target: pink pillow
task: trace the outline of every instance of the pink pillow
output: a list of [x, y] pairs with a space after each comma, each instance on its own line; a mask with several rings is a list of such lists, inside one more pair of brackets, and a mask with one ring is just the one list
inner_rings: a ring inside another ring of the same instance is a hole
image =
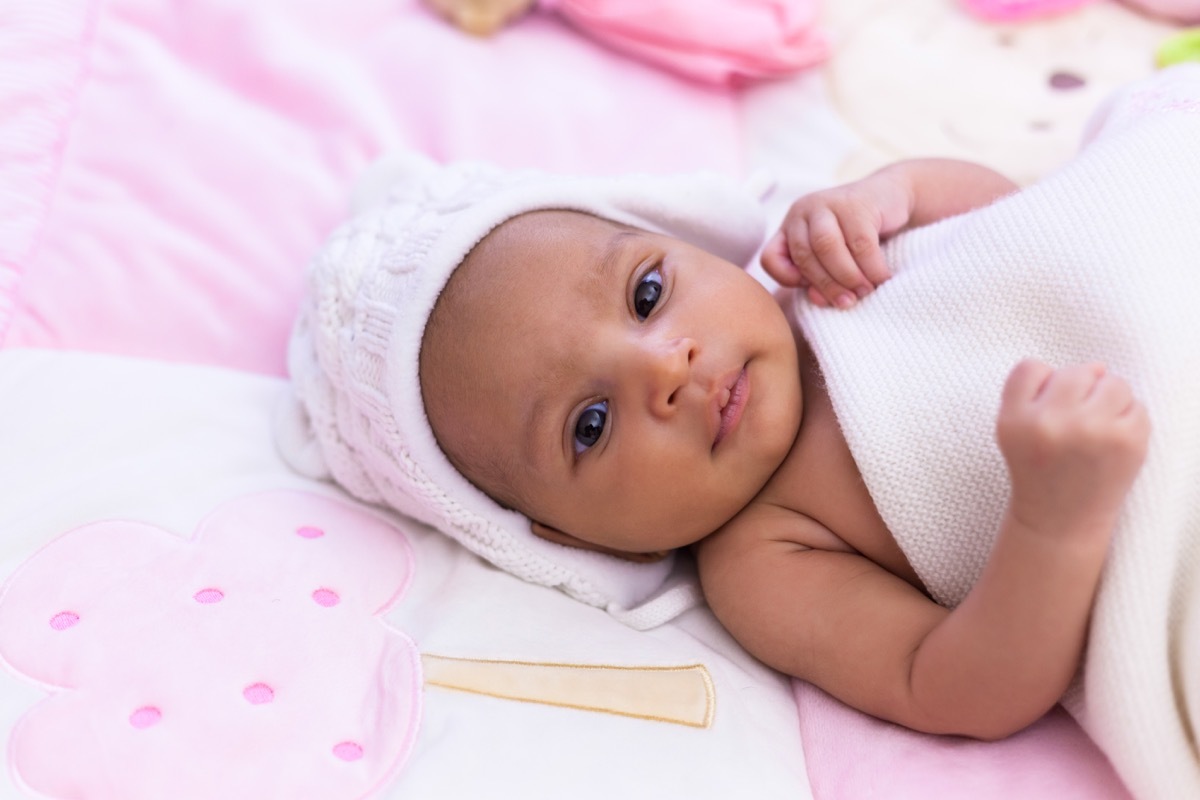
[[1068, 11], [1092, 1], [1093, 0], [963, 0], [967, 9], [978, 16], [990, 21], [1003, 22], [1014, 21]]
[[[1072, 10], [1093, 0], [963, 0], [967, 9], [985, 19], [998, 22], [1013, 21]], [[1200, 23], [1200, 0], [1125, 0], [1126, 4], [1146, 14], [1182, 23], [1193, 24]]]
[[556, 11], [576, 27], [606, 45], [695, 80], [727, 86], [749, 79], [779, 77], [818, 63], [828, 55], [828, 43], [815, 25], [818, 9], [816, 0], [683, 0], [540, 0], [541, 8]]
[[1187, 24], [1200, 24], [1200, 0], [1127, 0], [1128, 4], [1133, 6], [1149, 14]]

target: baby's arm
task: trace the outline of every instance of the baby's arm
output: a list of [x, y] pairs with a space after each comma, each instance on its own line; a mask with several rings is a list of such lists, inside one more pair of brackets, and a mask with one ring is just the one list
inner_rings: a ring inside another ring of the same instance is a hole
[[1120, 506], [1143, 461], [1148, 433], [1148, 419], [1126, 384], [1093, 364], [1054, 371], [1043, 364], [1027, 361], [1013, 370], [1006, 386], [996, 434], [1012, 475], [1012, 497], [987, 568], [963, 603], [951, 611], [936, 605], [911, 585], [858, 554], [809, 548], [817, 522], [767, 508], [702, 542], [698, 552], [701, 580], [713, 611], [747, 649], [772, 667], [815, 683], [856, 708], [918, 730], [998, 739], [1031, 723], [1053, 706], [1072, 679], [1084, 646], [1090, 610]]
[[891, 275], [880, 249], [881, 238], [986, 205], [1017, 188], [1012, 181], [981, 165], [946, 159], [921, 159], [894, 163], [858, 181], [802, 197], [792, 205], [780, 229], [764, 248], [761, 260], [765, 271], [783, 286], [804, 288], [810, 301], [821, 306], [834, 305], [847, 309]]

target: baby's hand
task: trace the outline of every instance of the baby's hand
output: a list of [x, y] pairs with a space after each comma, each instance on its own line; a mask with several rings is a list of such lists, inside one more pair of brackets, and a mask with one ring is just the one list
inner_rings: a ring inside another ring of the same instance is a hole
[[766, 244], [761, 259], [764, 270], [782, 286], [804, 288], [810, 302], [821, 307], [849, 308], [891, 276], [880, 247], [881, 238], [902, 228], [910, 220], [912, 196], [908, 186], [894, 172], [881, 171], [856, 182], [806, 195], [793, 203], [778, 233]]
[[1007, 379], [997, 425], [997, 441], [1008, 465], [1012, 482], [1011, 512], [1024, 527], [1054, 537], [1085, 535], [1089, 530], [1110, 533], [1120, 507], [1145, 458], [1150, 427], [1146, 411], [1133, 395], [1129, 385], [1097, 363], [1054, 370], [1042, 362], [1027, 360], [1018, 365]]

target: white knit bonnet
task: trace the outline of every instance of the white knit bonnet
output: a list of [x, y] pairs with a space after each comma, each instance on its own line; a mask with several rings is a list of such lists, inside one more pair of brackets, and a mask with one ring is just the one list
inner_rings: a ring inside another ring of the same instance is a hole
[[360, 184], [352, 217], [332, 234], [310, 266], [307, 289], [288, 348], [291, 393], [277, 418], [276, 437], [285, 459], [298, 471], [313, 478], [331, 478], [355, 497], [391, 508], [447, 534], [499, 568], [531, 582], [560, 589], [641, 629], [659, 624], [695, 602], [695, 588], [665, 598], [672, 559], [645, 564], [548, 542], [533, 534], [528, 517], [503, 508], [460, 474], [438, 446], [424, 409], [418, 370], [424, 328], [438, 297], [458, 264], [492, 229], [513, 216], [536, 210], [574, 210], [682, 239], [737, 264], [746, 264], [761, 243], [764, 221], [757, 199], [739, 184], [710, 173], [673, 176], [578, 177], [531, 171], [504, 171], [486, 164], [465, 162], [441, 166], [418, 154], [404, 153], [375, 165]]

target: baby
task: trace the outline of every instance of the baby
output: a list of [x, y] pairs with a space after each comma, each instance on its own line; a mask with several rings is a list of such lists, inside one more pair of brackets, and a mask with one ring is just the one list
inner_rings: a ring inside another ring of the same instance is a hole
[[[531, 518], [534, 532], [557, 543], [635, 558], [693, 546], [705, 596], [720, 621], [753, 655], [784, 672], [813, 682], [855, 707], [919, 730], [992, 738], [1010, 734], [1041, 716], [1059, 699], [1074, 674], [1084, 642], [1088, 615], [1119, 508], [1143, 460], [1148, 433], [1147, 416], [1125, 383], [1096, 363], [1054, 369], [1032, 361], [1015, 366], [1005, 390], [996, 431], [1012, 475], [1013, 497], [988, 568], [966, 601], [950, 612], [932, 601], [878, 514], [841, 433], [815, 358], [773, 297], [742, 269], [683, 241], [578, 212], [550, 210], [515, 215], [488, 234], [454, 272], [431, 314], [419, 360], [426, 410], [439, 443], [456, 468], [491, 496]], [[897, 164], [856, 183], [800, 199], [763, 255], [763, 267], [783, 285], [805, 288], [810, 302], [848, 309], [889, 277], [878, 238], [986, 204], [1016, 188], [1002, 177], [975, 165], [949, 161], [916, 161]]]
[[1200, 346], [1193, 255], [1200, 247], [1194, 187], [1200, 178], [1200, 69], [1177, 69], [1114, 103], [1092, 128], [1094, 141], [1068, 169], [1020, 193], [1005, 178], [977, 165], [945, 160], [913, 160], [796, 201], [760, 258], [782, 289], [776, 297], [741, 269], [762, 241], [761, 211], [745, 191], [712, 176], [577, 178], [404, 160], [318, 257], [288, 359], [297, 401], [282, 418], [280, 440], [293, 465], [439, 528], [503, 569], [597, 605], [634, 627], [650, 627], [686, 607], [687, 580], [667, 579], [674, 551], [694, 552], [704, 599], [747, 651], [787, 674], [813, 682], [856, 708], [919, 730], [996, 739], [1031, 723], [1064, 696], [1088, 648], [1087, 702], [1071, 704], [1136, 793], [1195, 780], [1196, 757], [1187, 732], [1200, 635], [1190, 596], [1200, 536], [1193, 480], [1200, 470], [1195, 404], [1200, 395]]

